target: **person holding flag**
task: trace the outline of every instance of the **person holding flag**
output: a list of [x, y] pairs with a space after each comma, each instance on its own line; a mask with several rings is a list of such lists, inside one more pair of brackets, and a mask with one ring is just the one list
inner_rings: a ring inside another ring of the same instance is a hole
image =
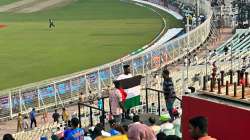
[[111, 111], [113, 117], [116, 123], [119, 124], [121, 123], [123, 110], [125, 110], [124, 105], [125, 100], [127, 95], [121, 87], [119, 81], [114, 81], [115, 89], [113, 93], [112, 91], [109, 97], [110, 101]]
[[129, 65], [125, 65], [123, 66], [124, 74], [119, 75], [117, 79], [115, 80], [119, 81], [121, 88], [123, 88], [127, 94], [126, 99], [124, 106], [127, 111], [125, 113], [125, 118], [128, 119], [132, 119], [129, 117], [130, 109], [130, 108], [136, 106], [140, 104], [140, 84], [142, 76], [141, 75], [133, 77], [130, 71], [130, 67]]

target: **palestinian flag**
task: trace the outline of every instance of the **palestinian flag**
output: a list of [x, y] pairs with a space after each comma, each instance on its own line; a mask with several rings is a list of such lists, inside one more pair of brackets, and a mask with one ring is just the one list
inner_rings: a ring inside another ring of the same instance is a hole
[[140, 87], [142, 76], [140, 75], [120, 80], [118, 80], [122, 88], [126, 90], [127, 95], [125, 103], [125, 107], [126, 109], [136, 106], [140, 104]]

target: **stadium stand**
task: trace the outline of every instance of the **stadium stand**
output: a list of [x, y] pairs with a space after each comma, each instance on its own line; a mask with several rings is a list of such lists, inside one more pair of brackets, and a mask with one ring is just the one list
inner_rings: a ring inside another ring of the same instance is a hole
[[[177, 63], [178, 59], [182, 59], [181, 62], [182, 64], [177, 67], [180, 71], [174, 71], [170, 74], [173, 79], [176, 91], [180, 99], [175, 102], [174, 107], [179, 109], [181, 115], [181, 96], [187, 89], [190, 85], [196, 89], [202, 89], [203, 77], [206, 76], [211, 75], [212, 71], [211, 68], [211, 63], [208, 67], [208, 62], [215, 62], [218, 67], [218, 71], [217, 76], [220, 76], [219, 72], [222, 71], [236, 70], [244, 65], [249, 66], [249, 61], [242, 63], [242, 58], [249, 57], [250, 51], [250, 44], [249, 40], [250, 34], [249, 30], [240, 30], [235, 34], [223, 44], [216, 49], [214, 56], [209, 56], [209, 58], [202, 56], [198, 63], [198, 64], [192, 61], [190, 65], [184, 66], [184, 63], [182, 63], [183, 57], [187, 55], [183, 50], [179, 50], [177, 56], [171, 56], [174, 58], [166, 63], [175, 64]], [[38, 100], [32, 102], [32, 104], [17, 104], [22, 107], [16, 110], [14, 108], [9, 111], [0, 111], [3, 116], [10, 114], [14, 116], [13, 114], [21, 110], [25, 115], [28, 111], [28, 108], [35, 106], [40, 108], [42, 111], [42, 106], [48, 109], [54, 107], [56, 102], [56, 107], [62, 107], [68, 104], [75, 105], [77, 104], [71, 103], [78, 100], [78, 91], [86, 91], [84, 95], [89, 106], [93, 106], [93, 110], [88, 107], [83, 105], [83, 108], [79, 108], [78, 116], [81, 115], [81, 126], [87, 129], [90, 125], [94, 126], [101, 122], [102, 114], [102, 110], [108, 111], [105, 116], [109, 116], [109, 110], [110, 108], [108, 99], [104, 99], [103, 105], [105, 104], [104, 109], [103, 109], [97, 110], [98, 106], [96, 99], [100, 98], [100, 92], [91, 93], [90, 91], [99, 91], [102, 86], [104, 87], [112, 82], [111, 79], [100, 81], [96, 84], [92, 81], [94, 76], [89, 73], [84, 75], [86, 80], [89, 80], [85, 87], [78, 87], [76, 91], [69, 91], [73, 88], [68, 89], [64, 94], [57, 94], [56, 92], [60, 93], [60, 86], [69, 86], [81, 83], [81, 79], [76, 76], [69, 80], [62, 80], [52, 85], [51, 84], [42, 86], [38, 89], [32, 89], [16, 92], [11, 92], [10, 96], [10, 100], [21, 96], [25, 98], [25, 93], [38, 93]], [[160, 55], [160, 62], [152, 63], [152, 57], [159, 52], [153, 51], [148, 55], [130, 60], [123, 63], [123, 64], [127, 63], [133, 65], [133, 74], [140, 74], [140, 71], [147, 71], [144, 79], [142, 79], [141, 104], [131, 109], [131, 115], [138, 114], [145, 117], [143, 119], [144, 123], [148, 123], [145, 121], [149, 114], [158, 118], [163, 114], [167, 114], [166, 104], [161, 90], [162, 80], [161, 76], [162, 68], [165, 64], [165, 62]], [[203, 30], [199, 30], [199, 35], [209, 30], [210, 34], [208, 41], [203, 44], [200, 44], [207, 39], [205, 37], [200, 40], [196, 40], [192, 38], [180, 36], [180, 38], [184, 38], [184, 39], [172, 44], [166, 49], [158, 49], [161, 51], [169, 51], [174, 53], [177, 48], [173, 47], [182, 44], [190, 44], [190, 49], [186, 52], [193, 53], [191, 50], [195, 50], [199, 46], [203, 47], [217, 39], [219, 33], [214, 24], [209, 22], [209, 27]], [[55, 123], [47, 123], [39, 127], [29, 131], [16, 133], [14, 136], [17, 140], [28, 140], [31, 138], [38, 139], [45, 135], [48, 139], [52, 135], [52, 131], [56, 130], [63, 131], [65, 123], [61, 122], [59, 124]], [[151, 55], [149, 64], [144, 64], [140, 70], [136, 69], [133, 62], [139, 59], [145, 59]], [[115, 77], [121, 73], [121, 64], [116, 63], [116, 64], [110, 67], [111, 71], [117, 70], [119, 72], [114, 72], [113, 75]], [[42, 97], [41, 94], [50, 92], [55, 92], [55, 97]], [[195, 32], [202, 24], [190, 31], [190, 34]], [[224, 80], [228, 81], [230, 75], [226, 75]], [[183, 2], [178, 6], [185, 9]], [[228, 52], [226, 55], [224, 47], [228, 47]], [[209, 14], [209, 11], [204, 11], [204, 14]], [[182, 10], [186, 13], [191, 12], [187, 10]], [[105, 122], [107, 122], [109, 118], [105, 117]], [[131, 121], [127, 120], [127, 123], [132, 123]], [[245, 71], [249, 71], [248, 66]], [[114, 68], [118, 66], [118, 70]], [[180, 48], [177, 49], [184, 49], [184, 47]], [[100, 74], [99, 69], [97, 74]]]

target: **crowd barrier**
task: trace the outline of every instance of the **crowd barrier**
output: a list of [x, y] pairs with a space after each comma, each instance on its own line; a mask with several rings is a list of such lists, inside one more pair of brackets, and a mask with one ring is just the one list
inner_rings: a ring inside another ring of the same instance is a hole
[[[38, 110], [42, 110], [46, 108], [57, 106], [62, 106], [65, 104], [78, 100], [78, 93], [82, 91], [85, 97], [91, 96], [95, 94], [101, 94], [103, 89], [107, 88], [118, 75], [122, 74], [122, 66], [128, 63], [131, 67], [131, 71], [134, 75], [139, 74], [144, 75], [149, 74], [153, 71], [157, 70], [163, 66], [176, 60], [186, 55], [187, 50], [190, 52], [195, 49], [205, 41], [209, 35], [210, 31], [210, 23], [212, 20], [212, 11], [209, 2], [205, 0], [199, 0], [199, 9], [202, 14], [206, 16], [206, 20], [196, 28], [187, 33], [168, 42], [164, 42], [153, 50], [146, 50], [138, 55], [133, 55], [124, 59], [120, 59], [111, 63], [80, 72], [35, 83], [15, 88], [0, 91], [0, 119], [16, 117], [18, 112], [27, 113], [31, 107], [35, 107]], [[191, 1], [186, 1], [190, 4], [195, 4]]]

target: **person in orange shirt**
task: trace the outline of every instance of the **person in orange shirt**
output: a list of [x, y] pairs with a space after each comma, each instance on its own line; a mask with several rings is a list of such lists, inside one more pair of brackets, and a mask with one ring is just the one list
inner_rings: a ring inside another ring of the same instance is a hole
[[194, 140], [215, 140], [217, 139], [210, 137], [212, 136], [209, 136], [207, 132], [208, 122], [206, 117], [202, 116], [198, 116], [196, 117], [195, 117], [189, 120], [189, 132], [191, 136]]

